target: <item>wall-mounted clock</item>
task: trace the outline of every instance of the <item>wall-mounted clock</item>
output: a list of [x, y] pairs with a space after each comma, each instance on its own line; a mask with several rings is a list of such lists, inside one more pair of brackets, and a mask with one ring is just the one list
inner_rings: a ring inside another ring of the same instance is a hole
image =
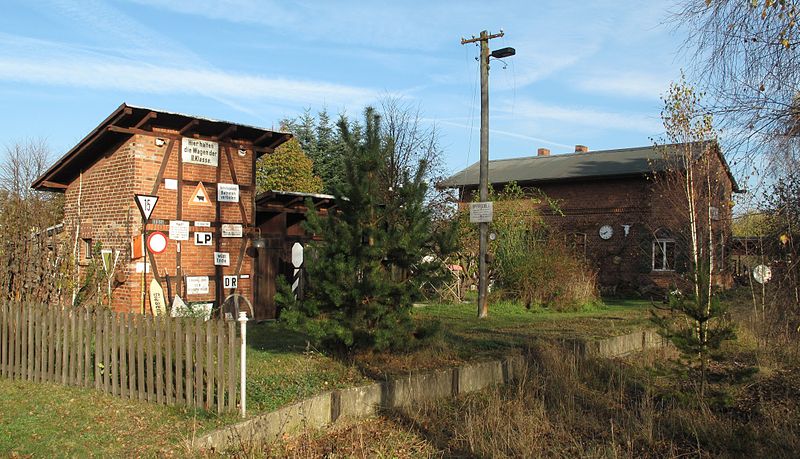
[[610, 239], [613, 235], [613, 228], [609, 225], [604, 225], [600, 227], [599, 231], [599, 235], [602, 239], [606, 240]]

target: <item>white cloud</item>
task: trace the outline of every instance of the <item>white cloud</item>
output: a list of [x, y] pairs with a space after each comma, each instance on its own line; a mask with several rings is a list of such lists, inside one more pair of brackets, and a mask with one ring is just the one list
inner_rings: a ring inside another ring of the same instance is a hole
[[[518, 118], [543, 119], [562, 122], [569, 126], [578, 126], [602, 129], [610, 129], [641, 132], [650, 135], [662, 132], [663, 128], [660, 121], [652, 116], [641, 114], [612, 112], [588, 108], [572, 107], [544, 104], [529, 100], [523, 101], [517, 100], [513, 106], [513, 112]], [[497, 110], [512, 113], [511, 105]]]
[[316, 104], [322, 102], [334, 105], [366, 104], [376, 99], [380, 92], [369, 89], [317, 81], [307, 81], [284, 78], [271, 78], [255, 75], [230, 73], [211, 69], [190, 69], [149, 65], [142, 62], [131, 62], [109, 58], [99, 59], [78, 58], [74, 56], [52, 57], [12, 57], [0, 56], [0, 79], [5, 80], [48, 85], [81, 87], [105, 90], [116, 90], [163, 94], [197, 94], [202, 96], [246, 100], [272, 101], [297, 104]]
[[629, 72], [625, 73], [608, 73], [591, 75], [577, 78], [574, 82], [575, 87], [582, 91], [620, 97], [647, 99], [657, 99], [667, 91], [671, 80], [669, 75], [638, 72]]
[[[543, 143], [558, 147], [566, 148], [570, 148], [573, 146], [542, 138], [518, 133], [505, 130], [489, 129], [490, 134], [495, 134], [507, 137]], [[426, 120], [427, 121], [432, 121], [439, 124], [478, 131], [479, 127], [445, 120]]]

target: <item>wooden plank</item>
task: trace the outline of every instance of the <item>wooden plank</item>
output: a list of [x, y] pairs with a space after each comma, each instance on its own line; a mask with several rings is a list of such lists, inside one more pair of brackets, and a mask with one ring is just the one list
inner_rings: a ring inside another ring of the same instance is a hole
[[93, 330], [92, 323], [92, 316], [87, 309], [83, 309], [82, 312], [83, 319], [85, 323], [84, 328], [83, 359], [84, 363], [83, 372], [83, 380], [82, 387], [89, 387], [92, 383], [91, 376], [92, 378], [92, 356], [91, 352], [92, 330]]
[[193, 387], [194, 382], [193, 377], [193, 371], [194, 367], [193, 360], [194, 336], [194, 320], [187, 320], [184, 322], [185, 330], [185, 375], [184, 379], [185, 387], [185, 399], [188, 406], [194, 406]]
[[46, 315], [46, 306], [37, 308], [37, 313], [36, 326], [37, 330], [36, 334], [37, 344], [37, 358], [36, 381], [41, 383], [44, 379], [44, 374], [46, 363], [46, 324], [45, 319]]
[[212, 327], [214, 320], [212, 319], [205, 322], [205, 350], [206, 358], [205, 362], [206, 384], [206, 389], [205, 406], [206, 410], [211, 410], [213, 406], [214, 392], [214, 376], [215, 372], [214, 361], [214, 332], [216, 328]]
[[28, 371], [27, 363], [28, 359], [28, 322], [27, 317], [28, 310], [24, 305], [20, 304], [21, 314], [20, 312], [21, 344], [20, 369], [20, 379], [27, 379]]
[[74, 377], [75, 378], [73, 384], [80, 386], [84, 386], [84, 381], [83, 377], [84, 371], [84, 329], [85, 323], [84, 316], [81, 309], [74, 311], [76, 325], [76, 338], [74, 343], [76, 359], [76, 371]]
[[164, 374], [163, 368], [164, 366], [162, 348], [163, 344], [164, 318], [158, 317], [154, 319], [155, 329], [155, 337], [154, 342], [156, 353], [155, 361], [156, 369], [155, 373], [156, 379], [156, 401], [160, 404], [164, 404], [165, 400], [163, 380]]
[[95, 389], [100, 390], [102, 382], [102, 363], [103, 353], [102, 318], [100, 314], [95, 312], [93, 315], [93, 319], [95, 331], [94, 344], [94, 355], [93, 374]]
[[61, 366], [60, 371], [61, 377], [60, 382], [63, 386], [67, 384], [68, 376], [67, 374], [69, 366], [69, 346], [68, 342], [69, 326], [69, 315], [67, 309], [62, 309], [60, 312], [61, 321], [62, 325], [60, 337], [61, 345]]
[[111, 364], [108, 369], [109, 377], [111, 380], [111, 393], [117, 397], [119, 394], [118, 373], [119, 358], [118, 360], [119, 342], [119, 318], [116, 313], [112, 313], [109, 314], [111, 322]]
[[145, 399], [145, 387], [144, 342], [145, 333], [144, 330], [144, 316], [137, 316], [137, 366], [137, 397], [140, 401]]
[[6, 377], [6, 370], [8, 343], [8, 336], [7, 332], [8, 328], [8, 304], [0, 303], [0, 376]]
[[174, 391], [173, 368], [173, 319], [170, 317], [166, 317], [164, 321], [165, 329], [165, 344], [166, 355], [165, 357], [166, 373], [165, 392], [167, 405], [174, 405]]
[[235, 411], [236, 407], [236, 395], [238, 379], [236, 371], [236, 364], [238, 360], [236, 356], [236, 338], [235, 321], [230, 321], [227, 323], [228, 327], [228, 350], [227, 354], [228, 366], [228, 375], [227, 379], [228, 389], [228, 402], [227, 406], [230, 411]]
[[110, 375], [111, 349], [112, 345], [111, 328], [111, 323], [110, 314], [106, 311], [103, 315], [103, 389], [104, 393], [109, 394], [111, 387]]
[[26, 305], [27, 331], [27, 362], [26, 379], [31, 382], [34, 378], [34, 358], [35, 354], [34, 327], [34, 321], [33, 308], [31, 304]]
[[175, 327], [175, 395], [176, 403], [185, 403], [184, 392], [185, 375], [183, 369], [183, 353], [185, 339], [182, 319], [175, 319], [174, 323]]
[[203, 384], [204, 368], [204, 346], [205, 336], [204, 329], [199, 319], [193, 319], [195, 323], [195, 350], [195, 379], [194, 383], [195, 399], [195, 407], [202, 407], [204, 402], [204, 388]]
[[128, 357], [128, 398], [133, 400], [136, 396], [136, 349], [135, 345], [136, 341], [135, 315], [129, 313], [126, 317], [126, 323], [128, 327], [128, 345], [127, 349]]
[[216, 403], [217, 413], [220, 414], [224, 410], [225, 402], [225, 387], [224, 383], [225, 379], [225, 368], [224, 364], [225, 344], [224, 340], [225, 336], [224, 320], [218, 320], [216, 323], [216, 347], [217, 362], [216, 385]]
[[48, 335], [47, 339], [48, 343], [48, 355], [47, 381], [51, 382], [55, 380], [56, 370], [55, 371], [56, 350], [55, 352], [56, 344], [56, 310], [54, 306], [48, 310]]
[[70, 333], [68, 338], [69, 342], [69, 346], [70, 364], [67, 384], [77, 385], [77, 358], [80, 347], [76, 345], [77, 338], [76, 327], [77, 323], [76, 318], [76, 311], [71, 310], [68, 312], [70, 325]]
[[120, 382], [120, 396], [123, 398], [127, 398], [128, 394], [127, 351], [127, 331], [128, 323], [127, 321], [128, 313], [123, 314], [118, 314], [119, 328], [119, 341], [120, 345], [119, 352], [119, 362], [118, 371]]
[[19, 309], [16, 304], [12, 304], [12, 315], [10, 335], [11, 340], [10, 347], [10, 359], [9, 357], [10, 366], [9, 377], [15, 380], [17, 376], [18, 356], [19, 328]]
[[153, 361], [153, 317], [149, 315], [145, 317], [146, 342], [145, 340], [146, 350], [145, 364], [146, 372], [146, 399], [150, 402], [154, 401], [155, 392], [154, 387], [155, 378], [153, 372], [154, 368]]

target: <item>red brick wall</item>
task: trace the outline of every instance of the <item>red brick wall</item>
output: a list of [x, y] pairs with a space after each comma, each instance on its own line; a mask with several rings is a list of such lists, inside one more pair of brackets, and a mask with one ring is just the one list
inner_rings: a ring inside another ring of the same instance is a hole
[[[545, 222], [552, 228], [566, 236], [576, 233], [585, 234], [585, 255], [591, 266], [597, 270], [600, 285], [638, 288], [643, 285], [654, 284], [662, 288], [668, 287], [675, 282], [675, 273], [652, 271], [652, 244], [654, 232], [661, 227], [674, 228], [683, 214], [674, 208], [673, 204], [655, 195], [652, 182], [643, 177], [636, 177], [564, 182], [536, 183], [536, 187], [555, 202], [563, 215], [543, 210]], [[717, 229], [729, 240], [731, 219], [731, 183], [726, 177], [720, 180], [723, 190], [716, 205], [721, 210]], [[604, 224], [613, 227], [613, 236], [606, 241], [599, 236], [599, 230]], [[623, 225], [630, 225], [628, 235], [625, 235]], [[472, 196], [472, 192], [468, 190], [462, 196]]]
[[[83, 175], [81, 218], [84, 234], [90, 222], [93, 241], [102, 243], [103, 248], [113, 248], [121, 252], [119, 269], [125, 273], [126, 280], [113, 290], [113, 308], [119, 311], [141, 311], [142, 273], [136, 273], [136, 264], [145, 258], [131, 260], [130, 246], [132, 237], [142, 233], [142, 220], [134, 199], [134, 194], [152, 194], [157, 177], [168, 148], [172, 145], [166, 168], [155, 193], [159, 199], [147, 228], [148, 232], [159, 230], [168, 235], [170, 219], [190, 221], [190, 239], [186, 241], [169, 241], [165, 252], [154, 256], [155, 268], [162, 279], [162, 287], [167, 291], [163, 276], [168, 273], [172, 278], [173, 294], [179, 293], [185, 301], [214, 301], [216, 294], [213, 251], [217, 251], [230, 253], [230, 266], [222, 267], [222, 275], [234, 275], [241, 259], [239, 274], [249, 275], [250, 279], [240, 279], [238, 292], [252, 301], [252, 259], [242, 252], [248, 243], [249, 226], [253, 224], [254, 176], [253, 147], [236, 142], [219, 143], [219, 167], [183, 163], [182, 206], [178, 207], [177, 190], [165, 189], [164, 179], [178, 179], [178, 166], [181, 153], [181, 140], [175, 131], [155, 130], [154, 135], [136, 134], [120, 147], [87, 169]], [[237, 181], [240, 186], [240, 200], [243, 205], [245, 218], [238, 203], [220, 203], [220, 221], [216, 217], [216, 188], [218, 170], [220, 183], [234, 183], [225, 148], [229, 149]], [[177, 286], [175, 277], [178, 272], [178, 246], [180, 242], [181, 273], [185, 276], [209, 276], [209, 293], [205, 295], [186, 295], [175, 290]], [[77, 218], [77, 198], [78, 180], [67, 188], [66, 223], [74, 234]], [[243, 238], [220, 238], [218, 228], [219, 223], [243, 224]], [[189, 204], [198, 181], [202, 181], [213, 205]], [[210, 246], [196, 246], [193, 239], [195, 231], [214, 233], [214, 244]], [[212, 227], [195, 227], [195, 221], [211, 222]], [[166, 141], [165, 145], [157, 146], [155, 140], [160, 137]], [[148, 288], [153, 274], [148, 274], [144, 285]], [[237, 153], [241, 146], [247, 151], [243, 157]], [[145, 298], [146, 310], [150, 309], [149, 298]], [[233, 290], [226, 290], [223, 295], [231, 294]]]

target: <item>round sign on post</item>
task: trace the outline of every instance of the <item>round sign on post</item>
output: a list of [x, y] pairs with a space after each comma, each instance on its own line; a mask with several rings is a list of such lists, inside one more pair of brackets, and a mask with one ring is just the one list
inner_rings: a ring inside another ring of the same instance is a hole
[[771, 270], [768, 266], [764, 265], [757, 265], [753, 270], [753, 276], [756, 281], [761, 284], [764, 284], [770, 280], [772, 275]]
[[156, 254], [160, 254], [166, 250], [168, 238], [163, 232], [157, 231], [150, 234], [147, 239], [147, 246], [151, 253]]

